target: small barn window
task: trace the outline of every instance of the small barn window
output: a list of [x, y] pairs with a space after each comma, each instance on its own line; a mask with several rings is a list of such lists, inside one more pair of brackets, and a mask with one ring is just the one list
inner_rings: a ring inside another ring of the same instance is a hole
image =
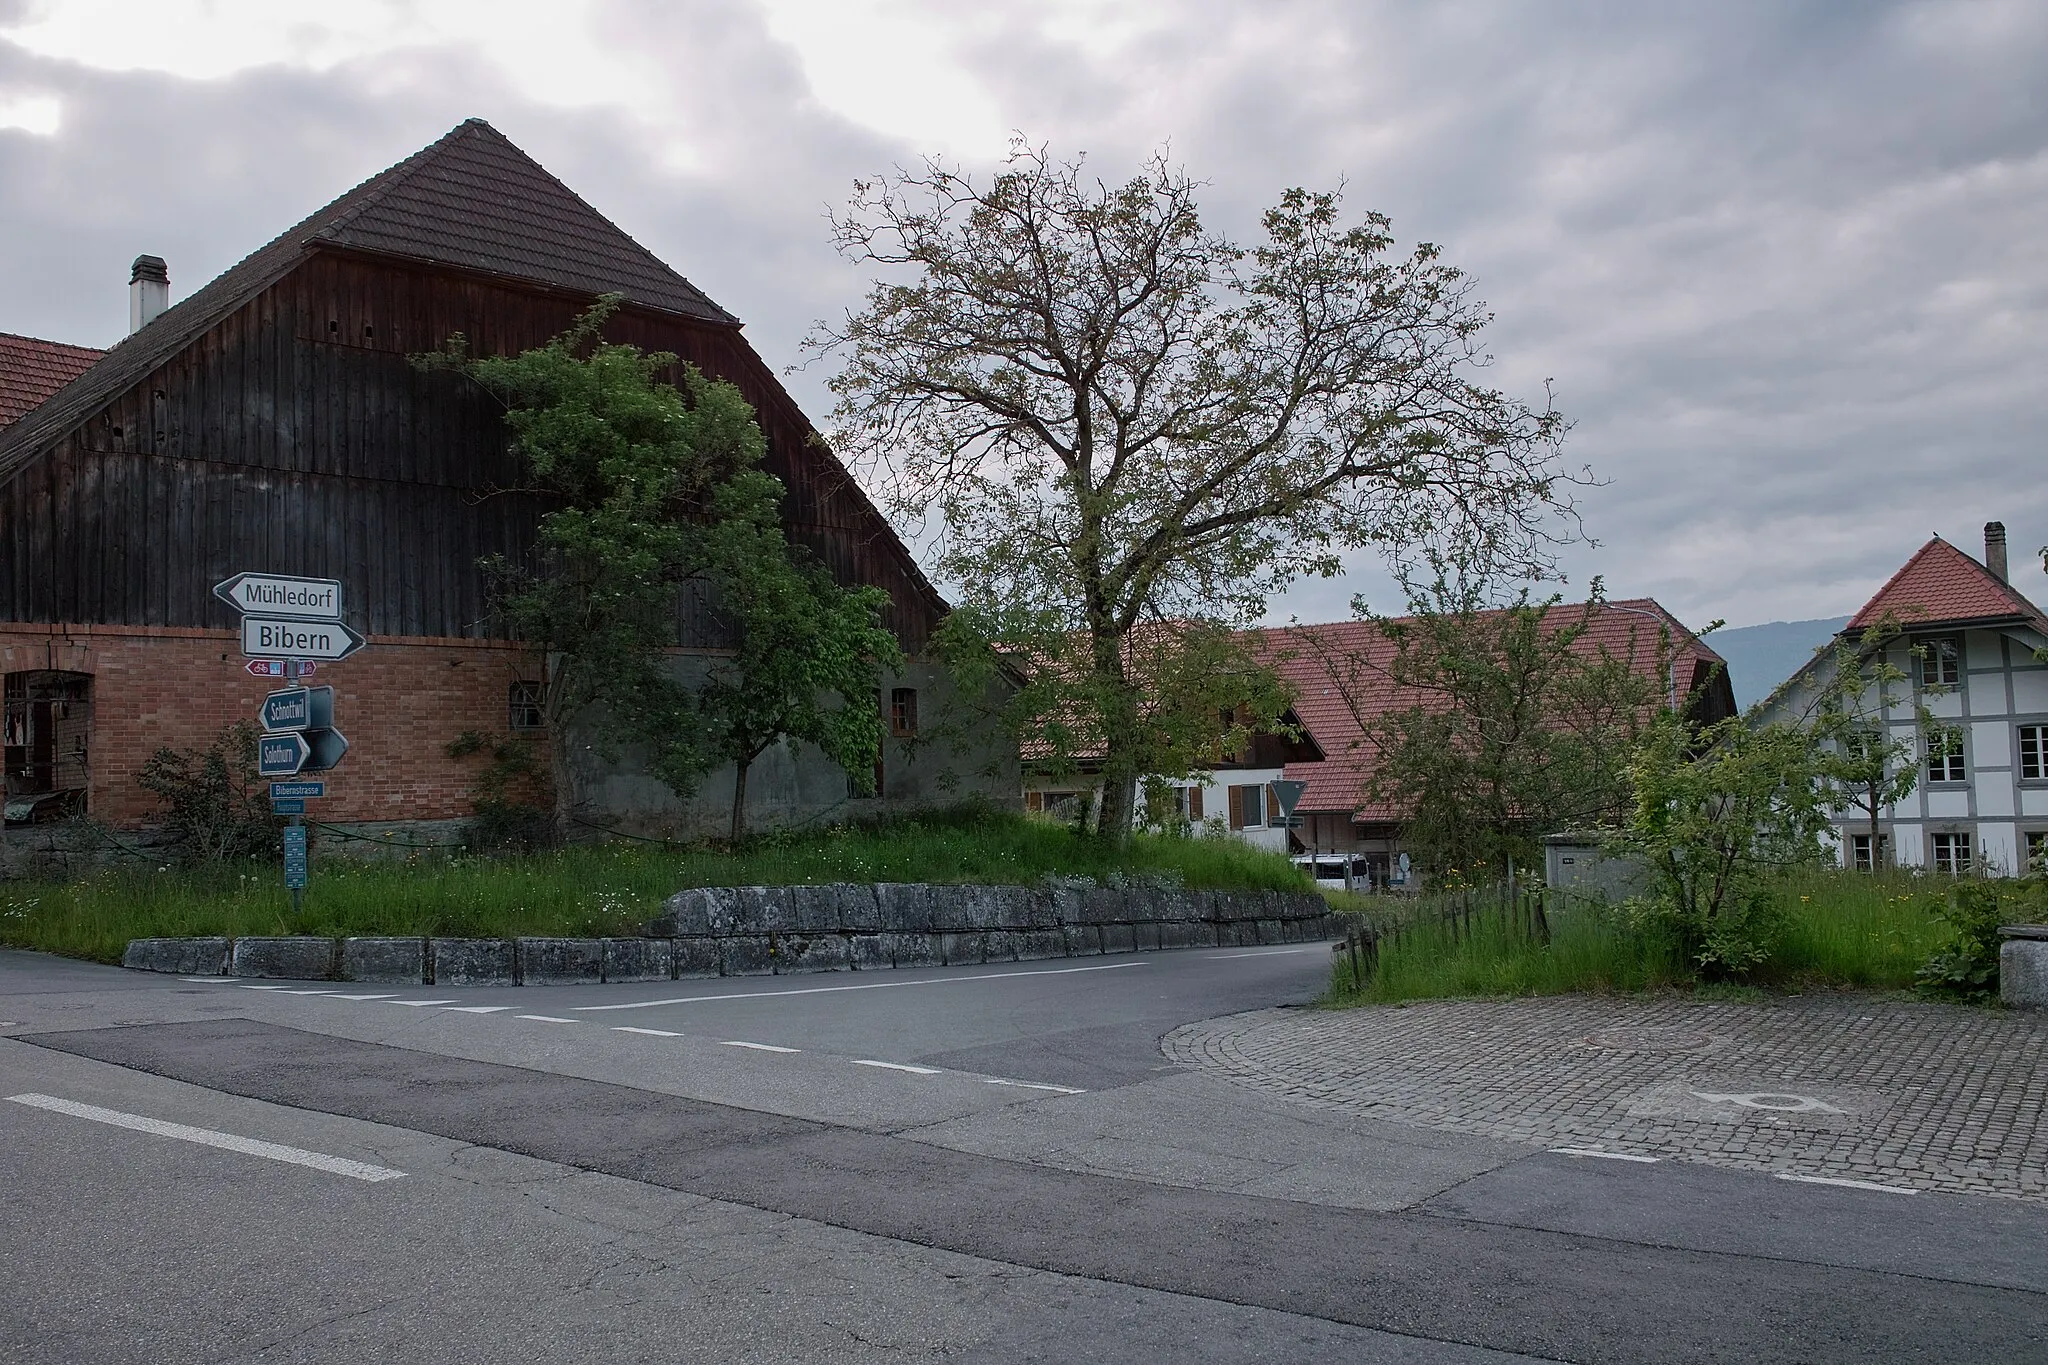
[[1920, 662], [1921, 681], [1923, 688], [1957, 687], [1962, 681], [1962, 653], [1963, 643], [1959, 638], [1947, 637], [1925, 641], [1921, 647], [1923, 651]]
[[530, 731], [544, 729], [545, 725], [541, 685], [536, 681], [516, 680], [510, 684], [508, 698], [508, 727], [514, 731]]
[[907, 738], [916, 736], [918, 723], [917, 708], [917, 691], [913, 688], [896, 688], [891, 691], [888, 717], [890, 734], [898, 738]]
[[1961, 783], [1967, 781], [1967, 766], [1965, 760], [1965, 740], [1963, 732], [1957, 728], [1944, 726], [1930, 730], [1926, 738], [1927, 766], [1927, 780], [1931, 783]]
[[1937, 872], [1966, 876], [1971, 870], [1972, 862], [1971, 836], [1967, 833], [1936, 833], [1930, 836], [1934, 865]]

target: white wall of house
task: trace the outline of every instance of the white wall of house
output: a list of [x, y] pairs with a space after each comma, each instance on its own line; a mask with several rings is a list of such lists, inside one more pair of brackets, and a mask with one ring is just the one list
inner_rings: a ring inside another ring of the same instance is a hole
[[[1176, 796], [1177, 810], [1156, 813], [1145, 810], [1142, 783], [1135, 785], [1133, 801], [1140, 823], [1163, 823], [1177, 814], [1189, 817], [1197, 835], [1222, 834], [1281, 854], [1289, 851], [1288, 834], [1273, 800], [1269, 785], [1283, 777], [1281, 766], [1264, 769], [1246, 768], [1221, 770], [1169, 782]], [[1084, 776], [1062, 781], [1027, 777], [1025, 784], [1026, 812], [1078, 817], [1080, 803], [1093, 800], [1100, 783]]]
[[[1924, 665], [1910, 653], [1916, 644], [1931, 653], [1953, 648], [1957, 662], [1946, 690], [1916, 694], [1913, 682], [1897, 685], [1881, 720], [1893, 738], [1910, 744], [1919, 756], [1919, 778], [1911, 795], [1880, 812], [1879, 833], [1890, 844], [1890, 861], [1902, 867], [2012, 875], [2024, 871], [2031, 851], [2038, 857], [2048, 846], [2048, 669], [2034, 655], [2048, 640], [2030, 627], [2012, 626], [1996, 629], [1926, 629], [1913, 632], [1889, 646], [1889, 663], [1916, 681]], [[1869, 857], [1869, 816], [1854, 808], [1834, 814], [1837, 854], [1845, 866], [1863, 865]], [[1792, 719], [1809, 703], [1828, 663], [1823, 659], [1768, 703], [1764, 719]], [[1934, 763], [1916, 716], [1916, 699], [1937, 723], [1961, 738], [1960, 774], [1953, 762]]]

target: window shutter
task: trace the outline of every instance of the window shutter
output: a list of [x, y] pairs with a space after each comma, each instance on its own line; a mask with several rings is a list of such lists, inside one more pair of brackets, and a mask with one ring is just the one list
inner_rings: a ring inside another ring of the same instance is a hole
[[1229, 827], [1234, 830], [1244, 828], [1245, 823], [1243, 811], [1243, 788], [1234, 785], [1227, 788], [1229, 807]]
[[1189, 787], [1189, 815], [1191, 820], [1199, 822], [1204, 819], [1204, 788], [1199, 785]]
[[1029, 812], [1042, 812], [1044, 808], [1044, 795], [1042, 791], [1033, 790], [1025, 792], [1025, 809]]

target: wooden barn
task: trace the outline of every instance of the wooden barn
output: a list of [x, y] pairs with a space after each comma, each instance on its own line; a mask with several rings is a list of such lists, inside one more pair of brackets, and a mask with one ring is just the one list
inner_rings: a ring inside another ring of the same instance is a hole
[[[0, 412], [22, 412], [0, 430], [0, 682], [5, 687], [7, 809], [16, 822], [67, 806], [125, 828], [148, 823], [153, 806], [135, 774], [158, 745], [197, 746], [230, 721], [253, 716], [267, 685], [244, 670], [234, 612], [211, 594], [213, 584], [243, 570], [341, 580], [348, 622], [371, 638], [371, 647], [322, 671], [352, 746], [319, 816], [340, 822], [447, 822], [467, 815], [474, 768], [444, 752], [460, 732], [517, 733], [534, 725], [532, 652], [494, 633], [479, 558], [527, 551], [546, 503], [524, 491], [492, 400], [460, 377], [422, 371], [407, 359], [463, 333], [475, 354], [515, 354], [559, 333], [601, 293], [625, 295], [606, 338], [673, 353], [740, 388], [758, 411], [772, 471], [787, 487], [786, 528], [846, 582], [881, 586], [892, 600], [889, 622], [912, 661], [904, 677], [885, 679], [878, 703], [894, 716], [879, 799], [858, 800], [820, 755], [774, 757], [750, 779], [760, 823], [828, 818], [979, 792], [1015, 800], [1015, 768], [987, 773], [1000, 742], [915, 743], [916, 692], [946, 685], [918, 656], [946, 605], [726, 312], [481, 120], [472, 120], [312, 214], [175, 306], [161, 260], [140, 257], [131, 284], [131, 335], [105, 353], [0, 337]], [[582, 762], [577, 799], [594, 827], [712, 828], [730, 795], [728, 774], [681, 807], [630, 765]], [[722, 647], [712, 621], [679, 601], [676, 646], [683, 655]]]

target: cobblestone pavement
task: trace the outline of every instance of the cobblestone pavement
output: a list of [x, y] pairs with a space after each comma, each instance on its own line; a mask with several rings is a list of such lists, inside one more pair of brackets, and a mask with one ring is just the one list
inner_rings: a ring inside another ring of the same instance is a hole
[[1290, 1100], [1378, 1119], [1553, 1147], [1565, 1145], [1791, 1174], [2048, 1201], [2048, 1018], [1863, 995], [1833, 995], [1756, 1004], [1576, 997], [1503, 1001], [1443, 1001], [1337, 1011], [1267, 1010], [1185, 1025], [1163, 1040], [1168, 1058]]

